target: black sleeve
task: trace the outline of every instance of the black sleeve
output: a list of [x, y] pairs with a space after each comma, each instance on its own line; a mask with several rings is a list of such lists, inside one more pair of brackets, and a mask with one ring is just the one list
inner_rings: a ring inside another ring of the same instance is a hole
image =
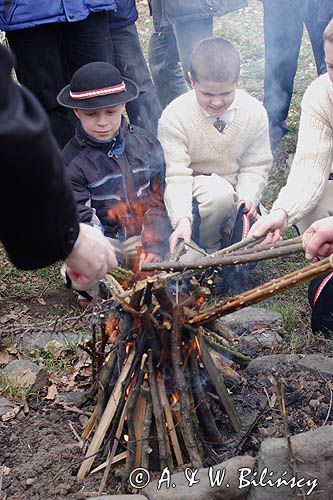
[[33, 269], [46, 266], [66, 257], [71, 251], [79, 233], [78, 217], [72, 192], [68, 181], [65, 176], [65, 171], [60, 152], [52, 135], [47, 117], [40, 105], [28, 90], [18, 85], [10, 78], [13, 64], [8, 51], [0, 43], [0, 144], [3, 188], [0, 199], [1, 216], [0, 237], [10, 258], [15, 265], [23, 269]]

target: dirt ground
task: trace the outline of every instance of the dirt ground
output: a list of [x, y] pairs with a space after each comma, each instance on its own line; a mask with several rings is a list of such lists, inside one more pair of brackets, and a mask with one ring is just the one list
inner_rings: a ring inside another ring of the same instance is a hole
[[[72, 427], [80, 435], [84, 418], [75, 407], [71, 410], [65, 409], [60, 405], [45, 399], [45, 394], [42, 390], [38, 399], [29, 401], [29, 413], [25, 414], [23, 410], [14, 419], [0, 424], [1, 461], [10, 472], [2, 478], [2, 499], [11, 500], [43, 500], [50, 498], [82, 499], [96, 494], [102, 476], [101, 472], [89, 476], [83, 481], [78, 482], [75, 478], [83, 456], [82, 445], [75, 436]], [[225, 416], [217, 417], [225, 430], [225, 444], [216, 452], [216, 464], [235, 455], [247, 453], [255, 456], [263, 439], [267, 437], [280, 437], [286, 435], [285, 423], [280, 410], [278, 393], [273, 381], [265, 375], [248, 375], [246, 371], [238, 369], [242, 379], [241, 383], [232, 389], [233, 397], [243, 421], [242, 431], [237, 435], [233, 432]], [[329, 415], [332, 395], [329, 385], [320, 373], [304, 371], [291, 364], [278, 363], [275, 377], [281, 376], [284, 383], [289, 431], [293, 434], [317, 428], [326, 423], [333, 424], [333, 414]], [[113, 466], [105, 492], [114, 494], [131, 491], [127, 482], [120, 480], [124, 465]], [[325, 343], [319, 341], [308, 350], [326, 352]], [[92, 408], [88, 406], [80, 410], [88, 415]]]

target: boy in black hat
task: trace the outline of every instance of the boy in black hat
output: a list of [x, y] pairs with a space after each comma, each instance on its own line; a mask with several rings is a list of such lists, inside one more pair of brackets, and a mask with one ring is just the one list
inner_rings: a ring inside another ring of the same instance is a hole
[[[138, 89], [135, 83], [123, 77], [115, 67], [105, 62], [94, 62], [81, 67], [73, 76], [70, 84], [59, 93], [57, 99], [60, 104], [73, 110], [79, 120], [75, 135], [64, 148], [63, 153], [78, 209], [80, 221], [100, 227], [104, 234], [116, 243], [122, 241], [122, 247], [127, 257], [137, 256], [141, 247], [140, 262], [151, 262], [160, 260], [168, 250], [168, 239], [170, 228], [163, 201], [165, 174], [164, 156], [159, 142], [146, 131], [129, 125], [122, 115], [125, 109], [125, 104], [137, 98]], [[125, 265], [129, 261], [125, 257]]]

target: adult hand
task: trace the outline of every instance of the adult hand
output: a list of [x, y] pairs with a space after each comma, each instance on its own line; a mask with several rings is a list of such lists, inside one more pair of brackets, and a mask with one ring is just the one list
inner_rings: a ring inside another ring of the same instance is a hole
[[262, 244], [270, 244], [274, 243], [280, 239], [283, 235], [288, 225], [288, 217], [286, 212], [282, 209], [278, 209], [271, 211], [268, 215], [261, 218], [253, 225], [249, 233], [249, 237], [254, 236], [255, 238], [259, 238], [268, 232], [266, 237]]
[[175, 229], [169, 238], [170, 248], [171, 255], [174, 251], [176, 247], [178, 239], [183, 239], [185, 243], [189, 243], [191, 238], [192, 233], [191, 222], [187, 217], [183, 217], [185, 218], [182, 218], [178, 221]]
[[255, 206], [251, 201], [247, 200], [239, 200], [236, 204], [237, 211], [239, 209], [240, 205], [244, 203], [245, 205], [243, 211], [248, 214], [248, 215], [252, 220], [256, 220], [258, 216], [256, 204]]
[[109, 270], [117, 266], [117, 260], [112, 245], [103, 235], [99, 229], [90, 226], [86, 224], [80, 223], [80, 232], [72, 251], [65, 260], [68, 267], [67, 272], [71, 280], [81, 285], [89, 285], [103, 278]]
[[304, 232], [305, 252], [305, 257], [310, 260], [316, 256], [326, 257], [333, 253], [333, 217], [328, 217], [315, 222]]

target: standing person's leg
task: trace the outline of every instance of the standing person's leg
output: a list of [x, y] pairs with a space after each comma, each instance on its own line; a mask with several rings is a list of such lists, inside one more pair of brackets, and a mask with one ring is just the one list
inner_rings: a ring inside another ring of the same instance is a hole
[[189, 84], [188, 76], [190, 56], [195, 46], [202, 40], [213, 35], [213, 17], [205, 18], [199, 20], [179, 21], [173, 24], [173, 27], [177, 43], [178, 50], [183, 70], [184, 77]]
[[72, 135], [74, 131], [69, 118], [71, 111], [59, 105], [56, 100], [57, 93], [68, 83], [68, 75], [62, 63], [61, 38], [61, 25], [65, 23], [54, 23], [21, 30], [7, 31], [7, 37], [10, 46], [16, 57], [16, 71], [17, 77], [20, 83], [28, 88], [39, 100], [48, 114], [51, 124], [52, 130], [60, 146], [63, 147]]
[[71, 76], [78, 69], [82, 66], [91, 62], [102, 61], [113, 63], [113, 51], [109, 29], [108, 16], [107, 12], [100, 12], [96, 13], [92, 13], [84, 20], [73, 23], [63, 23], [64, 44], [63, 48], [64, 52], [64, 57], [67, 62]]
[[282, 138], [288, 131], [285, 121], [288, 115], [290, 103], [292, 95], [294, 78], [296, 73], [298, 57], [303, 33], [303, 12], [301, 2], [304, 0], [263, 0], [264, 12], [265, 67], [264, 88], [264, 105], [267, 111], [269, 119], [271, 143], [274, 148]]
[[177, 45], [172, 26], [163, 27], [159, 32], [153, 32], [150, 36], [148, 57], [150, 70], [156, 89], [160, 104], [163, 110], [172, 100], [186, 92], [188, 88], [184, 79], [182, 69], [179, 60]]
[[149, 131], [155, 136], [157, 133], [157, 126], [161, 113], [161, 109], [154, 84], [153, 83], [143, 54], [135, 23], [125, 28], [110, 30], [114, 53], [115, 61], [115, 66], [118, 68], [122, 75], [132, 80], [138, 85], [140, 93], [137, 99], [126, 104], [126, 110], [131, 124], [141, 127]]
[[325, 73], [327, 71], [326, 68], [324, 51], [323, 44], [323, 32], [325, 28], [327, 23], [320, 19], [320, 15], [317, 3], [313, 0], [304, 0], [305, 6], [304, 8], [305, 12], [304, 20], [311, 42], [316, 65], [318, 75]]

